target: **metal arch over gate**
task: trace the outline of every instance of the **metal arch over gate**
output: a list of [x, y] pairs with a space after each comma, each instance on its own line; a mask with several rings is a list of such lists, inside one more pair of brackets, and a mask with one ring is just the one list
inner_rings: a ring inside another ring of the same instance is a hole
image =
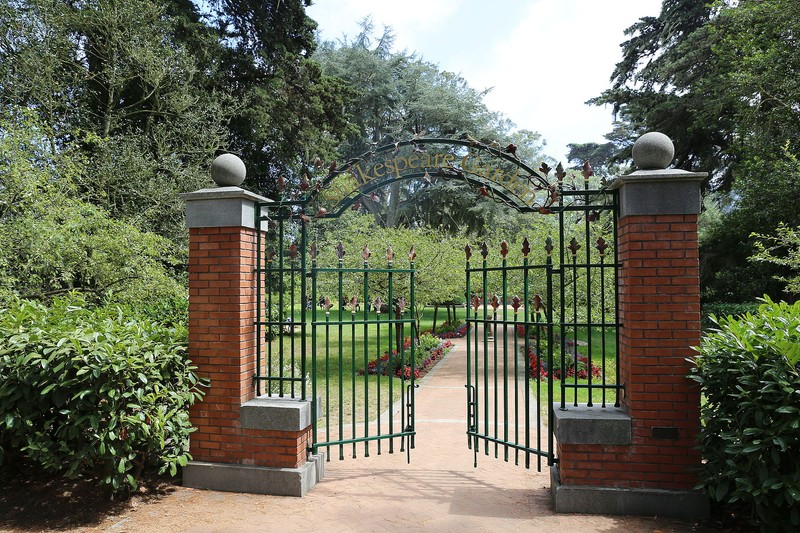
[[[606, 230], [615, 233], [615, 219], [616, 197], [610, 190], [589, 188], [590, 169], [584, 170], [584, 187], [565, 186], [566, 173], [559, 165], [551, 182], [547, 164], [536, 171], [518, 159], [514, 145], [503, 147], [467, 137], [459, 139], [412, 139], [376, 148], [342, 165], [330, 164], [325, 175], [312, 179], [305, 173], [294, 183], [278, 180], [279, 200], [256, 205], [257, 226], [267, 230], [258, 236], [257, 295], [256, 373], [252, 378], [258, 395], [311, 399], [313, 407], [313, 449], [338, 450], [338, 457], [357, 456], [357, 444], [363, 443], [363, 454], [369, 456], [371, 443], [382, 453], [381, 441], [388, 440], [388, 451], [393, 453], [398, 438], [401, 452], [413, 449], [415, 376], [412, 340], [417, 336], [414, 319], [404, 317], [404, 309], [414, 305], [414, 250], [409, 251], [407, 264], [399, 265], [393, 250], [387, 250], [385, 266], [377, 266], [366, 246], [358, 255], [339, 247], [323, 250], [309, 240], [309, 228], [316, 220], [339, 217], [345, 210], [369, 201], [375, 191], [398, 181], [416, 179], [429, 183], [439, 179], [463, 181], [476, 192], [523, 212], [549, 214], [559, 217], [559, 233], [555, 247], [550, 241], [542, 247], [548, 257], [540, 262], [529, 258], [530, 245], [524, 246], [521, 264], [508, 266], [508, 245], [501, 244], [501, 264], [493, 264], [487, 244], [481, 247], [482, 265], [473, 267], [467, 250], [466, 279], [469, 372], [466, 376], [469, 444], [477, 458], [481, 441], [486, 455], [492, 444], [508, 461], [510, 450], [529, 467], [531, 454], [553, 464], [552, 402], [566, 406], [568, 392], [577, 405], [580, 390], [601, 392], [603, 406], [609, 390], [618, 404], [619, 377], [606, 376], [607, 338], [616, 354], [616, 252], [602, 240], [591, 242], [598, 233], [590, 222], [602, 219]], [[602, 376], [593, 381], [592, 334], [602, 338]], [[372, 376], [367, 368], [373, 355], [365, 339], [375, 339], [387, 357], [377, 360], [378, 371]], [[520, 296], [511, 293], [513, 279], [524, 280]], [[587, 334], [590, 341], [588, 355], [576, 346]], [[587, 357], [590, 377], [587, 384], [579, 375]], [[382, 291], [371, 291], [371, 280], [383, 279]], [[350, 278], [357, 280], [358, 291], [344, 286]], [[613, 302], [606, 301], [607, 287], [613, 287]], [[345, 254], [360, 258], [346, 265]], [[573, 230], [580, 225], [585, 230], [577, 238]], [[499, 275], [503, 287], [491, 283]], [[577, 297], [580, 284], [587, 296]], [[399, 421], [393, 414], [399, 401]], [[384, 377], [382, 364], [391, 369]], [[599, 290], [599, 303], [591, 294]], [[545, 409], [546, 423], [538, 415]], [[534, 381], [535, 397], [529, 392]]]

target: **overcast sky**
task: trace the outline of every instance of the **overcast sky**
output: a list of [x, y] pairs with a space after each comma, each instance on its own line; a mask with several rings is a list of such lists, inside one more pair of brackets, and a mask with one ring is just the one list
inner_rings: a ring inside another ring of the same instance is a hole
[[493, 89], [484, 100], [490, 109], [502, 112], [520, 128], [539, 131], [547, 142], [546, 154], [566, 162], [567, 143], [605, 142], [603, 135], [611, 130], [612, 114], [610, 108], [588, 106], [583, 103], [610, 87], [609, 79], [615, 65], [621, 58], [620, 44], [625, 40], [624, 30], [643, 16], [658, 16], [662, 0], [315, 0], [306, 13], [318, 23], [322, 38], [327, 40], [358, 34], [358, 21], [370, 15], [379, 34], [384, 25], [392, 27], [396, 36], [396, 49], [416, 52], [425, 60], [439, 65], [440, 69], [461, 74], [475, 90]]

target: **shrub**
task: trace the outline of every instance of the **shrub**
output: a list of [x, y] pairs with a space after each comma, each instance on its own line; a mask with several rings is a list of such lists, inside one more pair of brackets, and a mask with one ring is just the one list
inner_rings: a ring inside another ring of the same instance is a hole
[[431, 334], [422, 334], [419, 338], [419, 347], [423, 350], [429, 351], [439, 346], [442, 341], [437, 337]]
[[800, 531], [800, 304], [774, 303], [766, 297], [755, 313], [746, 313], [740, 317], [711, 318], [719, 326], [705, 336], [695, 358], [691, 378], [700, 383], [706, 402], [701, 409], [704, 422], [699, 438], [705, 460], [700, 475], [700, 487], [705, 489], [711, 498], [719, 502], [744, 504], [751, 509], [754, 522], [764, 530]]
[[72, 296], [55, 300], [50, 309], [35, 301], [16, 300], [0, 312], [0, 464], [18, 455], [26, 456], [50, 471], [60, 471], [71, 477], [87, 472], [96, 475], [114, 492], [136, 487], [141, 469], [149, 463], [172, 475], [191, 458], [186, 450], [191, 429], [187, 408], [201, 397], [200, 383], [185, 355], [187, 328], [180, 326], [166, 327], [142, 318], [129, 319], [117, 308], [88, 309], [79, 296]]

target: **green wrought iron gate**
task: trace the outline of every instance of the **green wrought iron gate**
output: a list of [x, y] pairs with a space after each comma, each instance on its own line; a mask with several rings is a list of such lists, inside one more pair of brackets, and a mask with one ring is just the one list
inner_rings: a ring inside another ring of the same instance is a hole
[[416, 180], [417, 187], [427, 187], [439, 180], [456, 180], [480, 197], [491, 198], [521, 213], [557, 217], [557, 234], [543, 242], [501, 242], [494, 252], [487, 244], [480, 245], [480, 260], [466, 247], [467, 377], [467, 434], [476, 462], [479, 452], [529, 466], [555, 463], [552, 410], [582, 403], [619, 404], [620, 377], [617, 372], [616, 214], [616, 194], [604, 186], [595, 189], [590, 166], [584, 166], [583, 177], [571, 176], [559, 165], [551, 181], [546, 163], [536, 171], [517, 158], [515, 146], [486, 143], [468, 136], [458, 139], [414, 138], [373, 148], [346, 163], [308, 166], [311, 177], [304, 172], [289, 185], [283, 177], [277, 181], [278, 201], [257, 204], [255, 245], [260, 252], [255, 266], [257, 302], [254, 387], [259, 395], [311, 399], [313, 407], [313, 450], [325, 449], [327, 457], [388, 452], [414, 448], [416, 371], [414, 342], [417, 324], [408, 311], [415, 307], [415, 252], [397, 255], [389, 248], [377, 261], [367, 247], [355, 253], [334, 242], [311, 242], [309, 226], [374, 201], [379, 190], [402, 180]]
[[606, 239], [616, 242], [616, 196], [610, 191], [589, 189], [587, 179], [583, 188], [567, 189], [559, 182], [558, 202], [549, 209], [558, 216], [559, 231], [555, 244], [549, 236], [535, 251], [526, 237], [514, 251], [505, 240], [494, 251], [484, 242], [478, 247], [479, 259], [470, 245], [465, 248], [468, 337], [466, 389], [468, 447], [473, 450], [475, 465], [480, 452], [530, 467], [533, 456], [540, 471], [543, 458], [549, 466], [556, 462], [552, 411], [582, 404], [619, 405], [620, 380], [616, 356], [618, 347], [616, 250]]
[[414, 351], [408, 340], [416, 337], [416, 323], [410, 312], [415, 303], [415, 251], [412, 247], [402, 264], [390, 246], [380, 264], [372, 259], [372, 253], [365, 245], [356, 261], [346, 262], [347, 252], [342, 244], [321, 246], [308, 240], [308, 224], [298, 209], [302, 204], [287, 202], [258, 205], [256, 217], [264, 231], [257, 233], [256, 246], [261, 252], [255, 270], [257, 274], [256, 371], [254, 378], [257, 395], [293, 398], [312, 401], [313, 452], [323, 448], [329, 461], [334, 453], [344, 460], [346, 448], [353, 458], [357, 458], [357, 445], [363, 444], [363, 454], [368, 457], [372, 448], [381, 454], [385, 446], [392, 454], [399, 440], [399, 451], [409, 453], [414, 446], [414, 405], [416, 382]]

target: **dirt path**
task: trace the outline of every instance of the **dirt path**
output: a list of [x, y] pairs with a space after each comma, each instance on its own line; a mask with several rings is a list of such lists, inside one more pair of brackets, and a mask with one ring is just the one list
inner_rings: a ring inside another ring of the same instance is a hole
[[327, 532], [380, 531], [493, 532], [497, 531], [566, 533], [575, 531], [666, 532], [703, 531], [689, 522], [656, 518], [573, 515], [556, 515], [551, 508], [547, 467], [528, 469], [480, 454], [477, 468], [473, 468], [473, 453], [467, 449], [464, 384], [466, 353], [464, 340], [456, 339], [454, 348], [422, 382], [417, 392], [417, 427], [416, 448], [412, 451], [411, 464], [407, 464], [405, 453], [373, 455], [368, 458], [333, 460], [325, 465], [325, 478], [303, 499], [208, 491], [176, 487], [160, 497], [136, 498], [121, 508], [112, 510], [95, 525], [61, 530], [93, 532], [268, 532], [321, 531]]

